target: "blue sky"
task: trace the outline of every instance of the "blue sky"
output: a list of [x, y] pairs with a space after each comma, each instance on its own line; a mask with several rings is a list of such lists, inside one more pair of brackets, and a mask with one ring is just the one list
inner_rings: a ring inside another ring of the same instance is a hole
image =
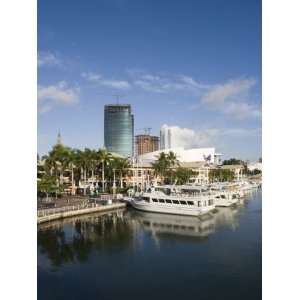
[[56, 1], [38, 0], [38, 152], [44, 155], [56, 141], [57, 131], [61, 131], [63, 142], [72, 147], [81, 148], [85, 147], [98, 148], [103, 146], [103, 104], [116, 103], [116, 94], [120, 94], [120, 103], [131, 103], [135, 119], [135, 134], [142, 133], [143, 127], [152, 127], [152, 134], [159, 134], [160, 125], [176, 126], [179, 135], [188, 132], [192, 141], [185, 141], [184, 147], [207, 146], [215, 146], [218, 152], [224, 153], [224, 158], [233, 157], [255, 160], [261, 155], [261, 2], [254, 0], [218, 0], [194, 1], [122, 0]]

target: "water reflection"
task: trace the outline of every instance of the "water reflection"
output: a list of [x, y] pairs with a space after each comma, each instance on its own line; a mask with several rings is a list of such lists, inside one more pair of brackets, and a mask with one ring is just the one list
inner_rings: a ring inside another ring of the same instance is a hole
[[89, 256], [94, 250], [102, 252], [108, 251], [112, 248], [126, 248], [132, 244], [132, 225], [129, 220], [124, 218], [124, 209], [110, 214], [103, 215], [103, 214], [85, 217], [74, 218], [43, 224], [38, 227], [38, 249], [40, 253], [46, 255], [51, 262], [52, 266], [58, 267], [66, 263], [84, 262], [88, 260]]
[[[112, 213], [89, 215], [42, 224], [38, 228], [38, 249], [42, 256], [47, 257], [50, 263], [54, 267], [59, 267], [65, 264], [83, 263], [87, 261], [90, 255], [94, 252], [101, 254], [109, 253], [117, 251], [124, 251], [135, 248], [140, 236], [146, 233], [150, 234], [156, 246], [159, 246], [160, 240], [165, 239], [184, 239], [198, 242], [206, 239], [215, 232], [219, 228], [228, 227], [234, 229], [238, 227], [238, 215], [243, 209], [246, 203], [241, 203], [236, 207], [219, 208], [216, 213], [201, 219], [194, 217], [141, 212], [130, 209], [127, 210], [123, 209]], [[42, 265], [41, 260], [38, 265]]]

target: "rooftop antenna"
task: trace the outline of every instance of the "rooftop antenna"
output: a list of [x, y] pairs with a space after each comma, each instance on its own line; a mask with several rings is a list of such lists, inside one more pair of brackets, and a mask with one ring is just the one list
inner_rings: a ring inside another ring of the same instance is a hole
[[116, 97], [116, 104], [119, 104], [120, 97], [124, 97], [126, 95], [120, 94], [115, 94], [112, 96]]
[[146, 127], [145, 126], [144, 131], [146, 135], [150, 135], [151, 131], [152, 128], [150, 127]]
[[136, 130], [143, 130], [145, 135], [150, 135], [151, 131], [152, 128], [150, 127], [146, 127], [144, 128], [140, 128]]

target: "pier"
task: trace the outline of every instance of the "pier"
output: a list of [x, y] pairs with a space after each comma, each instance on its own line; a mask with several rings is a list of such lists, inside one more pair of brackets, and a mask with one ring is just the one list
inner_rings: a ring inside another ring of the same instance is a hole
[[124, 203], [115, 202], [115, 203], [104, 205], [99, 204], [95, 203], [83, 204], [73, 206], [59, 207], [61, 208], [44, 209], [38, 210], [37, 215], [37, 223], [39, 224], [50, 221], [64, 218], [76, 216], [86, 214], [97, 212], [102, 212], [109, 211], [126, 207], [126, 204]]

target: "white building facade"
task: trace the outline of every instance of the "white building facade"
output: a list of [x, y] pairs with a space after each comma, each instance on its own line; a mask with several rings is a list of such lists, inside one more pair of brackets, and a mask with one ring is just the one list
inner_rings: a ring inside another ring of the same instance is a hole
[[140, 162], [144, 162], [149, 163], [156, 161], [161, 152], [168, 153], [171, 151], [176, 155], [179, 162], [205, 162], [209, 164], [220, 164], [220, 160], [221, 154], [217, 153], [216, 154], [215, 148], [203, 148], [185, 149], [182, 147], [176, 147], [178, 148], [174, 148], [162, 149], [158, 151], [147, 153], [139, 156], [138, 159]]

